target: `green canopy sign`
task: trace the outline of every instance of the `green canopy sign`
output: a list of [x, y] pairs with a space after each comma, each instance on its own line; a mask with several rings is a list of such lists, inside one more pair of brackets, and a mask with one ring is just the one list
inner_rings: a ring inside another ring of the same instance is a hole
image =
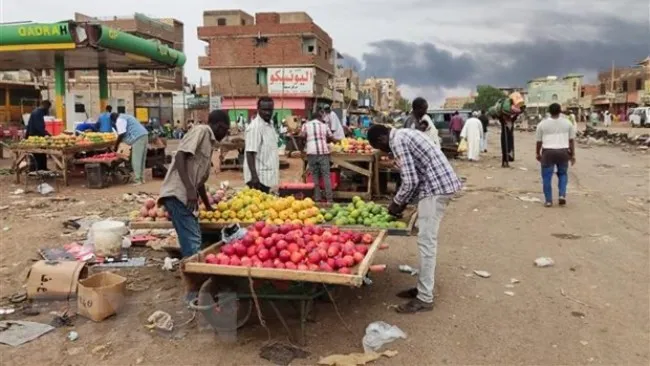
[[0, 26], [0, 46], [15, 45], [50, 44], [63, 43], [75, 43], [70, 32], [70, 28], [67, 22], [59, 23], [30, 23], [14, 25], [6, 25]]

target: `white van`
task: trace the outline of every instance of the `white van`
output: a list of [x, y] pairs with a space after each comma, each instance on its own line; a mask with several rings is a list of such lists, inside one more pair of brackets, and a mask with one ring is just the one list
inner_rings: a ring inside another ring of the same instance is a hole
[[646, 125], [650, 127], [650, 107], [636, 107], [629, 117], [629, 119], [632, 127], [645, 127]]

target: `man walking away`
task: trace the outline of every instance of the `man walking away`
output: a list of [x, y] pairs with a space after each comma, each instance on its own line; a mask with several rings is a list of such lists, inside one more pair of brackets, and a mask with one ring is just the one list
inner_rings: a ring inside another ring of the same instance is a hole
[[432, 143], [438, 147], [440, 147], [440, 142], [437, 128], [436, 128], [432, 119], [427, 113], [428, 109], [428, 103], [423, 97], [418, 97], [413, 100], [412, 105], [412, 119], [418, 122], [414, 124], [414, 127], [426, 134], [432, 142]]
[[327, 144], [328, 140], [333, 140], [333, 136], [325, 121], [328, 113], [322, 108], [318, 108], [316, 119], [308, 122], [303, 125], [301, 131], [301, 135], [305, 138], [306, 144], [306, 151], [309, 168], [314, 182], [314, 200], [317, 202], [321, 201], [320, 181], [321, 177], [324, 181], [326, 201], [331, 204], [333, 197], [330, 178], [330, 152]]
[[117, 151], [119, 146], [122, 141], [131, 147], [131, 162], [135, 177], [134, 181], [134, 185], [140, 185], [144, 183], [144, 172], [146, 164], [146, 160], [148, 140], [148, 131], [134, 116], [126, 114], [111, 113], [111, 122], [114, 123], [118, 136], [115, 146], [115, 151]]
[[489, 119], [485, 110], [482, 110], [480, 116], [478, 117], [481, 122], [483, 126], [483, 136], [481, 146], [481, 151], [487, 153], [488, 139], [488, 133]]
[[609, 110], [605, 110], [603, 114], [603, 118], [604, 126], [607, 127], [611, 126], [612, 120], [612, 116]]
[[456, 141], [456, 142], [460, 142], [460, 134], [462, 130], [463, 126], [463, 120], [458, 111], [455, 111], [452, 116], [450, 122], [449, 129], [450, 131], [453, 135]]
[[111, 105], [107, 105], [104, 113], [100, 114], [97, 121], [98, 132], [107, 133], [113, 132], [113, 129], [111, 119], [112, 107]]
[[326, 113], [326, 122], [328, 123], [333, 136], [337, 140], [342, 140], [345, 136], [345, 132], [343, 128], [342, 124], [338, 116], [335, 112], [331, 110], [331, 106], [327, 104], [323, 106]]
[[[41, 103], [41, 106], [33, 111], [30, 115], [26, 130], [25, 138], [32, 136], [37, 136], [41, 137], [50, 136], [50, 133], [46, 130], [44, 117], [48, 115], [51, 107], [51, 101], [46, 100]], [[34, 164], [30, 164], [30, 171], [43, 171], [47, 170], [47, 154], [33, 154], [34, 158]]]
[[400, 313], [412, 313], [432, 310], [434, 297], [434, 277], [436, 264], [437, 242], [438, 232], [444, 211], [453, 195], [461, 189], [461, 183], [442, 151], [434, 145], [428, 137], [420, 131], [413, 129], [395, 129], [382, 125], [373, 125], [368, 131], [368, 140], [373, 147], [387, 153], [392, 153], [401, 163], [401, 177], [402, 183], [388, 208], [389, 213], [394, 216], [400, 216], [407, 204], [417, 195], [418, 203], [418, 243], [420, 259], [420, 265], [417, 287], [402, 292], [397, 296], [413, 298], [408, 302], [400, 306], [395, 310]]
[[218, 141], [222, 140], [229, 132], [230, 123], [228, 115], [222, 110], [213, 110], [209, 116], [207, 125], [197, 125], [189, 132], [180, 143], [169, 170], [161, 187], [159, 204], [166, 207], [177, 235], [183, 257], [188, 257], [198, 252], [201, 244], [201, 232], [198, 220], [195, 213], [198, 209], [198, 197], [200, 197], [208, 211], [212, 211], [204, 184], [209, 179], [213, 149]]
[[279, 165], [278, 136], [272, 123], [272, 119], [274, 108], [274, 101], [269, 97], [262, 97], [258, 100], [257, 107], [257, 115], [247, 127], [245, 134], [245, 145], [244, 180], [248, 186], [269, 194], [271, 188], [278, 185], [279, 175]]
[[541, 172], [543, 183], [543, 190], [545, 198], [545, 207], [552, 207], [552, 177], [556, 167], [557, 167], [559, 197], [559, 205], [566, 205], [566, 192], [568, 180], [568, 164], [570, 160], [572, 166], [575, 162], [575, 154], [574, 141], [576, 134], [576, 129], [569, 120], [561, 116], [561, 107], [558, 103], [554, 103], [549, 106], [550, 118], [545, 119], [537, 126], [536, 133], [536, 155], [537, 159], [541, 164]]
[[478, 161], [480, 157], [481, 142], [483, 138], [483, 126], [481, 122], [477, 117], [479, 112], [473, 112], [472, 116], [466, 121], [461, 132], [461, 137], [467, 141], [468, 150], [467, 151], [467, 157], [469, 161]]

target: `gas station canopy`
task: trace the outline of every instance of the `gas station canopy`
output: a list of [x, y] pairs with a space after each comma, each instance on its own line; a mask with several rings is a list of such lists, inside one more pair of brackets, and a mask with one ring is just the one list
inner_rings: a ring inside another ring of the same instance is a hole
[[182, 67], [187, 57], [181, 52], [159, 42], [142, 38], [94, 22], [83, 22], [65, 21], [56, 23], [30, 23], [6, 25], [0, 25], [0, 71], [10, 71], [22, 69], [55, 69], [55, 56], [64, 57], [66, 70], [98, 69], [99, 65], [115, 71], [125, 71], [131, 69], [164, 69]]

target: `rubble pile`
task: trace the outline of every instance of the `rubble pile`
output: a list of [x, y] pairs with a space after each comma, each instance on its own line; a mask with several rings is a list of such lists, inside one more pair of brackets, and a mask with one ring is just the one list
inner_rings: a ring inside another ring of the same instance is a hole
[[604, 129], [598, 129], [589, 126], [583, 131], [578, 131], [576, 138], [579, 143], [583, 143], [589, 145], [604, 145], [608, 144], [619, 145], [630, 145], [639, 146], [639, 148], [645, 148], [650, 147], [650, 134], [644, 134], [636, 136], [631, 136], [626, 133], [611, 133]]

